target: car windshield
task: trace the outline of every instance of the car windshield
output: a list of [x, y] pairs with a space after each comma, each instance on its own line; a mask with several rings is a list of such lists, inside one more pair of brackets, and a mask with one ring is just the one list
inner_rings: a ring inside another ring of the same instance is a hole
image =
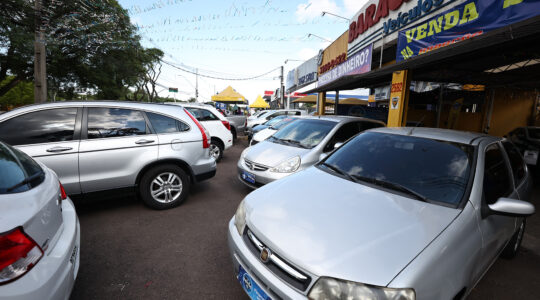
[[318, 166], [325, 169], [332, 173], [340, 173], [353, 181], [369, 183], [406, 193], [421, 200], [455, 206], [459, 203], [465, 194], [471, 170], [472, 159], [474, 148], [468, 145], [417, 137], [371, 132], [367, 132], [359, 135], [341, 147]]
[[270, 128], [275, 130], [279, 130], [285, 126], [286, 125], [295, 120], [297, 120], [297, 118], [286, 118], [271, 126]]
[[32, 187], [37, 185], [43, 181], [43, 171], [40, 166], [25, 154], [0, 142], [0, 194], [5, 194], [23, 192], [28, 190]]
[[531, 139], [540, 139], [540, 128], [528, 128], [528, 134]]
[[270, 142], [279, 143], [302, 148], [312, 148], [318, 145], [335, 126], [337, 123], [332, 121], [313, 119], [306, 119], [291, 123], [284, 127], [273, 135], [269, 140]]
[[273, 125], [274, 124], [278, 123], [287, 117], [286, 115], [281, 115], [283, 116], [278, 116], [273, 118], [269, 120], [264, 123], [263, 124], [269, 127]]

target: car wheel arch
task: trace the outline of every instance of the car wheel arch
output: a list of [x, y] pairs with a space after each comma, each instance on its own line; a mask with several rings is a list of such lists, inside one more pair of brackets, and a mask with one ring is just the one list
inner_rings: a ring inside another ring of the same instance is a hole
[[184, 161], [180, 159], [163, 159], [165, 160], [160, 160], [152, 162], [144, 166], [139, 172], [136, 179], [136, 186], [139, 186], [141, 180], [144, 174], [149, 170], [157, 166], [166, 165], [172, 164], [177, 166], [184, 170], [189, 177], [191, 183], [195, 183], [195, 177], [192, 168]]

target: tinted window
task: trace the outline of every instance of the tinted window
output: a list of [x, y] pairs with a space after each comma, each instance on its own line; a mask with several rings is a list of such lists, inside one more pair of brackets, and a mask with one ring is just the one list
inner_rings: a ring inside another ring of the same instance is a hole
[[525, 178], [526, 174], [524, 161], [521, 155], [515, 146], [511, 142], [505, 141], [502, 143], [505, 149], [509, 159], [513, 174], [516, 186]]
[[334, 149], [336, 143], [342, 143], [346, 141], [353, 136], [360, 132], [359, 123], [355, 122], [351, 122], [353, 123], [348, 123], [343, 125], [342, 127], [337, 130], [333, 137], [328, 143], [325, 147], [324, 152], [330, 151]]
[[[44, 180], [43, 171], [38, 164], [25, 154], [15, 149], [0, 143], [0, 194], [22, 192], [40, 184]], [[34, 178], [27, 183], [21, 184], [24, 180], [32, 176]]]
[[77, 112], [77, 108], [62, 108], [60, 109], [52, 109], [28, 113], [8, 120], [0, 124], [0, 139], [9, 144], [14, 145], [21, 145], [43, 143], [65, 141], [73, 140]]
[[166, 133], [171, 133], [185, 131], [189, 130], [189, 126], [183, 122], [161, 115], [147, 112], [146, 114], [150, 121], [154, 130], [159, 134]]
[[283, 127], [293, 121], [297, 120], [297, 118], [286, 118], [271, 126], [272, 129], [277, 130], [281, 129]]
[[210, 121], [221, 120], [211, 112], [210, 111], [205, 109], [191, 108], [187, 107], [189, 108], [185, 108], [199, 121]]
[[[433, 201], [455, 205], [459, 203], [464, 196], [469, 179], [472, 157], [474, 150], [472, 146], [460, 144], [415, 137], [370, 132], [366, 132], [359, 135], [332, 154], [325, 162], [349, 174], [361, 183], [367, 178], [381, 182], [396, 184], [407, 188]], [[333, 172], [328, 167], [328, 172]], [[325, 168], [322, 164], [319, 168]]]
[[127, 109], [111, 108], [88, 108], [88, 139], [115, 137], [142, 135], [146, 134], [146, 122], [141, 112]]
[[493, 204], [501, 197], [505, 197], [509, 195], [511, 191], [511, 183], [508, 169], [501, 149], [495, 143], [486, 149], [485, 156], [484, 179], [483, 186], [484, 194], [487, 204]]
[[318, 145], [336, 125], [336, 122], [315, 119], [311, 120], [299, 120], [289, 124], [274, 134], [269, 141], [304, 148], [312, 148]]
[[271, 126], [277, 123], [278, 123], [287, 117], [286, 115], [280, 115], [282, 116], [278, 116], [269, 120], [264, 123], [264, 125]]

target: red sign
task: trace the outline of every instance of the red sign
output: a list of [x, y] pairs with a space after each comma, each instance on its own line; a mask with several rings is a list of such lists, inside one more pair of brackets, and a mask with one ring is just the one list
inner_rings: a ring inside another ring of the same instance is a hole
[[346, 61], [347, 53], [343, 53], [336, 58], [320, 67], [320, 74], [322, 74], [332, 69], [338, 65]]
[[264, 91], [264, 95], [267, 96], [272, 96], [274, 93], [274, 91]]
[[288, 97], [299, 98], [305, 97], [308, 95], [306, 94], [301, 94], [297, 92], [292, 93], [294, 94], [285, 95]]
[[372, 4], [367, 7], [364, 12], [359, 14], [357, 20], [350, 23], [349, 32], [349, 37], [348, 42], [350, 43], [354, 41], [361, 34], [376, 24], [382, 19], [387, 17], [390, 11], [388, 10], [395, 11], [399, 9], [403, 2], [408, 2], [411, 0], [379, 0], [378, 5]]

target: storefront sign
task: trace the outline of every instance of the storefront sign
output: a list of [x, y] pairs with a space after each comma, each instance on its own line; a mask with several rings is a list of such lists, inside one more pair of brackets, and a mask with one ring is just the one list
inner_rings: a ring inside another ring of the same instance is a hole
[[374, 101], [384, 100], [389, 99], [390, 93], [390, 86], [386, 86], [382, 87], [378, 87], [374, 89]]
[[349, 75], [360, 74], [365, 73], [371, 70], [372, 52], [372, 43], [370, 45], [364, 48], [359, 52], [352, 56], [344, 62], [336, 67], [330, 71], [319, 76], [318, 85], [319, 87], [331, 82], [343, 76]]
[[518, 22], [535, 16], [540, 15], [540, 1], [536, 0], [506, 0], [502, 1], [496, 0], [472, 0], [463, 3], [445, 11], [418, 25], [399, 32], [396, 61], [400, 61], [437, 49], [484, 34], [486, 32]]
[[307, 85], [317, 80], [317, 69], [318, 65], [317, 63], [318, 57], [316, 56], [301, 64], [297, 69], [297, 82], [296, 80], [297, 89]]
[[390, 34], [404, 27], [409, 24], [413, 23], [436, 11], [445, 3], [449, 3], [455, 0], [371, 0], [351, 19], [349, 24], [348, 47], [348, 54], [351, 55], [368, 42], [373, 42], [374, 35], [381, 36]]
[[410, 80], [407, 70], [402, 70], [393, 72], [391, 88], [389, 108], [387, 124], [388, 127], [399, 127], [404, 125], [406, 118], [408, 104], [409, 90]]
[[322, 57], [319, 57], [318, 66], [318, 74], [319, 76], [329, 71], [347, 60], [347, 49], [348, 31], [346, 31], [322, 52]]
[[285, 89], [288, 90], [296, 86], [295, 77], [295, 75], [296, 69], [295, 69], [288, 71], [285, 83]]

